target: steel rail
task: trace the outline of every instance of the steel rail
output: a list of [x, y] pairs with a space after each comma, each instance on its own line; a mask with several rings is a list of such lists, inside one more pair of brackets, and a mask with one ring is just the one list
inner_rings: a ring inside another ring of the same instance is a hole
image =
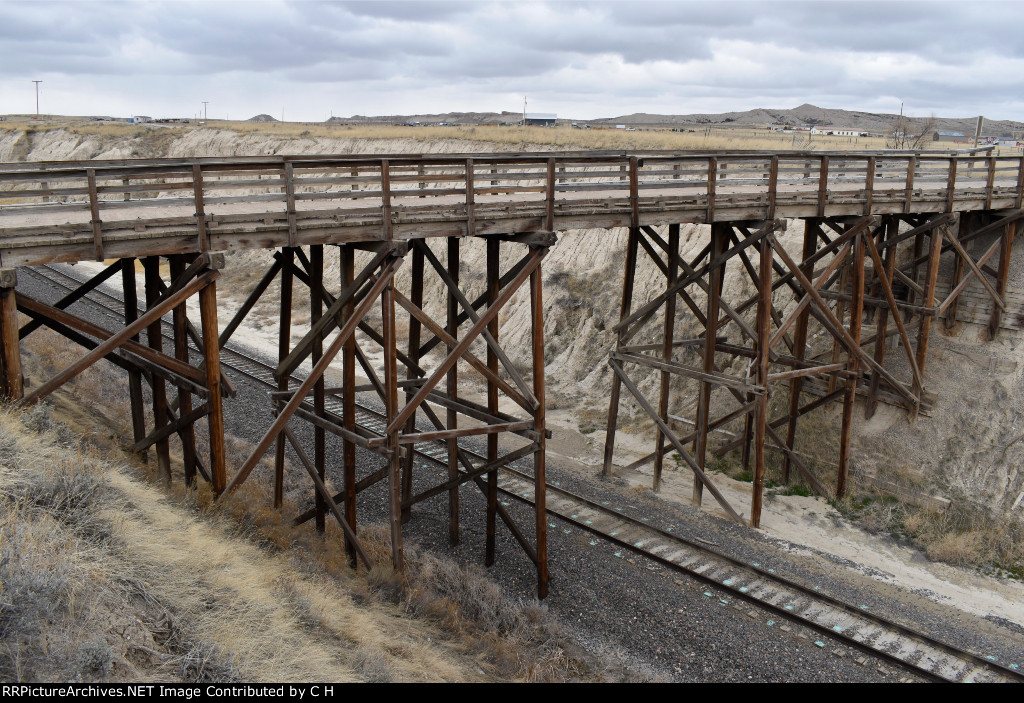
[[[646, 549], [642, 540], [620, 538], [552, 505], [553, 493], [668, 541], [725, 563], [734, 568], [755, 574], [757, 579], [780, 585], [814, 601], [824, 602], [844, 613], [921, 642], [980, 668], [994, 672], [1013, 681], [1024, 682], [1024, 673], [940, 640], [878, 614], [873, 613], [747, 562], [654, 526], [560, 487], [548, 484], [547, 513], [650, 559], [716, 587], [727, 590], [734, 595], [865, 652], [912, 670], [930, 679], [941, 681], [960, 681], [962, 677], [976, 672], [962, 672], [959, 678], [948, 677], [857, 639], [851, 635], [815, 621], [781, 605], [772, 603], [753, 594], [751, 589], [732, 582], [738, 577], [723, 580], [710, 575], [716, 568], [706, 569], [703, 573]], [[532, 476], [511, 467], [506, 467], [505, 471], [524, 481], [526, 487], [532, 486]], [[534, 503], [520, 492], [499, 487], [505, 494], [529, 505]]]

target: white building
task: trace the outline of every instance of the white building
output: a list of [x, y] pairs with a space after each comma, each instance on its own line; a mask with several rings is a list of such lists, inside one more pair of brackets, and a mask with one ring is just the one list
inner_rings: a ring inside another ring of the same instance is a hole
[[849, 128], [823, 127], [811, 127], [811, 135], [839, 136], [858, 137], [865, 137], [869, 134], [863, 131]]

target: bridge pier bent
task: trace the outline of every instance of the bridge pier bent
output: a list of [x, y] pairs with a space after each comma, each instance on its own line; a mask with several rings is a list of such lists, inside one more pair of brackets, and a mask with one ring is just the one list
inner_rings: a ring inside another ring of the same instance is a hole
[[[867, 418], [884, 402], [901, 407], [913, 418], [929, 412], [935, 397], [926, 387], [926, 356], [935, 318], [955, 326], [968, 287], [992, 303], [986, 322], [992, 338], [1004, 324], [1012, 245], [1024, 193], [1024, 158], [916, 153], [590, 153], [517, 155], [269, 157], [0, 165], [0, 378], [4, 395], [24, 406], [38, 401], [103, 357], [127, 372], [135, 452], [154, 450], [159, 476], [171, 480], [170, 437], [179, 437], [186, 484], [205, 479], [219, 496], [247, 482], [272, 450], [272, 501], [283, 506], [288, 466], [296, 466], [313, 488], [296, 523], [310, 522], [322, 533], [331, 518], [341, 527], [350, 563], [373, 566], [359, 539], [357, 509], [367, 489], [385, 485], [393, 567], [404, 567], [403, 531], [422, 501], [447, 498], [449, 542], [460, 541], [460, 488], [474, 484], [484, 497], [484, 564], [494, 563], [500, 522], [537, 568], [539, 596], [548, 588], [545, 486], [545, 409], [542, 262], [559, 232], [590, 228], [628, 227], [620, 312], [609, 360], [612, 375], [603, 473], [615, 474], [615, 440], [624, 398], [636, 404], [657, 431], [652, 452], [627, 468], [652, 464], [653, 490], [661, 489], [669, 455], [694, 476], [693, 500], [700, 505], [706, 490], [730, 518], [759, 526], [766, 483], [799, 481], [820, 495], [841, 497], [849, 485], [856, 398], [862, 397]], [[223, 416], [236, 392], [220, 361], [234, 333], [269, 291], [277, 291], [278, 355], [264, 379], [274, 416], [247, 459], [228, 466]], [[18, 340], [44, 325], [83, 347], [83, 356], [50, 379], [23, 392]], [[86, 259], [109, 264], [51, 305], [14, 290], [15, 268]], [[225, 325], [218, 322], [217, 283], [227, 250], [274, 249], [269, 267]], [[517, 367], [500, 335], [502, 313], [520, 291], [530, 297], [529, 369]], [[115, 331], [68, 311], [71, 306], [120, 273], [124, 304]], [[501, 467], [533, 465], [532, 524], [519, 524], [501, 499]], [[710, 464], [733, 452], [752, 483], [749, 514], [716, 487]], [[665, 287], [652, 298], [637, 300], [636, 270], [646, 261], [660, 273]], [[835, 463], [810, 459], [799, 443], [811, 425], [835, 451]], [[465, 236], [487, 240], [484, 271], [468, 271], [460, 247]], [[710, 225], [707, 242], [684, 252], [682, 224]], [[338, 247], [339, 280], [326, 281], [325, 247]], [[808, 423], [835, 402], [839, 419]], [[328, 435], [342, 442], [340, 463], [328, 451]], [[309, 326], [292, 316], [309, 299]], [[502, 271], [502, 251], [516, 251], [515, 263]], [[191, 299], [198, 301], [199, 326], [188, 316]], [[141, 267], [144, 294], [141, 308], [135, 283]], [[302, 441], [301, 423], [311, 429], [312, 447]], [[444, 300], [424, 299], [429, 282]], [[474, 279], [483, 279], [484, 292], [470, 294]], [[200, 436], [208, 438], [209, 452], [200, 456]]]

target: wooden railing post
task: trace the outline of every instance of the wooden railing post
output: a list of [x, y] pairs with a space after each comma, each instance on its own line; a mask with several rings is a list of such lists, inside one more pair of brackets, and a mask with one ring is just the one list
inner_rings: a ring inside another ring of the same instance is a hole
[[640, 227], [639, 206], [638, 181], [639, 177], [638, 174], [639, 162], [637, 156], [631, 156], [629, 159], [629, 196], [631, 208], [631, 226], [635, 228]]
[[382, 209], [382, 226], [383, 236], [385, 240], [389, 241], [393, 239], [393, 230], [391, 218], [391, 190], [389, 164], [388, 159], [382, 159], [380, 163], [381, 175]]
[[773, 155], [770, 160], [768, 190], [768, 205], [766, 219], [771, 220], [775, 218], [776, 200], [778, 181], [778, 177], [779, 159], [778, 155]]
[[876, 165], [876, 157], [871, 156], [867, 158], [865, 184], [865, 216], [871, 215], [872, 207], [874, 184]]
[[718, 161], [716, 157], [708, 157], [707, 185], [707, 208], [706, 223], [711, 224], [714, 220], [717, 183]]
[[[546, 224], [545, 229], [549, 232], [554, 232], [554, 212], [555, 200], [556, 178], [556, 163], [555, 158], [549, 158], [547, 162], [546, 195]], [[634, 176], [631, 176], [631, 198], [634, 180]], [[631, 161], [631, 169], [633, 165], [634, 158]]]
[[93, 234], [95, 261], [104, 261], [104, 253], [101, 229], [102, 229], [102, 223], [100, 218], [95, 169], [86, 169], [89, 198], [89, 203], [91, 215], [91, 225]]
[[200, 253], [204, 253], [209, 250], [209, 246], [206, 226], [204, 206], [204, 189], [203, 178], [200, 164], [196, 163], [192, 166], [193, 178], [193, 189], [198, 235], [198, 246]]
[[472, 236], [476, 234], [475, 219], [475, 185], [474, 160], [471, 158], [465, 160], [465, 187], [466, 207], [467, 229], [467, 235]]
[[290, 162], [285, 162], [284, 167], [284, 183], [286, 199], [286, 210], [288, 217], [288, 246], [293, 247], [297, 246], [297, 226], [296, 219], [297, 217], [295, 199], [293, 164]]
[[911, 207], [913, 196], [913, 191], [917, 159], [916, 155], [908, 157], [908, 162], [906, 179], [905, 192], [904, 213], [910, 213]]
[[955, 189], [957, 170], [957, 157], [950, 157], [949, 162], [949, 166], [947, 182], [946, 203], [946, 212], [953, 212]]
[[995, 178], [996, 164], [996, 159], [990, 156], [987, 160], [986, 202], [985, 207], [986, 210], [991, 209], [992, 204]]
[[829, 156], [825, 155], [821, 157], [818, 184], [818, 208], [817, 217], [824, 217], [827, 202], [828, 192]]

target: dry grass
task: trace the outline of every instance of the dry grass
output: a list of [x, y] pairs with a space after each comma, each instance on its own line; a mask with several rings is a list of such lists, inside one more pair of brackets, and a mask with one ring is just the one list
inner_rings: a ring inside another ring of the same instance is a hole
[[852, 495], [834, 504], [842, 513], [870, 532], [890, 534], [914, 545], [926, 553], [930, 559], [958, 566], [971, 567], [1018, 579], [1024, 578], [1024, 523], [1011, 517], [997, 518], [988, 510], [963, 496], [954, 496], [949, 506], [944, 511], [911, 505], [891, 496], [861, 493]]
[[203, 125], [135, 125], [127, 123], [92, 122], [70, 118], [55, 118], [51, 120], [12, 119], [0, 124], [0, 131], [43, 131], [65, 129], [75, 134], [113, 138], [171, 140], [194, 130], [226, 130], [245, 135], [256, 134], [278, 139], [316, 139], [412, 140], [432, 144], [451, 141], [481, 142], [501, 150], [647, 149], [696, 150], [713, 149], [759, 150], [775, 149], [856, 150], [885, 148], [885, 139], [814, 136], [813, 141], [806, 141], [806, 137], [772, 132], [766, 129], [714, 127], [693, 130], [643, 129], [632, 131], [613, 129], [580, 129], [568, 127], [472, 126], [426, 126], [360, 125], [356, 126], [318, 123], [257, 123], [242, 121], [216, 121]]
[[[19, 468], [0, 473], [0, 487], [25, 509], [6, 511], [0, 529], [0, 547], [14, 544], [7, 534], [25, 534], [26, 510], [49, 521], [17, 546], [24, 570], [9, 578], [0, 568], [5, 594], [33, 589], [60, 614], [29, 601], [0, 596], [0, 602], [16, 601], [32, 607], [21, 621], [6, 617], [8, 650], [4, 665], [11, 679], [188, 680], [239, 678], [244, 680], [353, 681], [591, 680], [612, 677], [616, 667], [581, 653], [540, 605], [506, 596], [482, 571], [418, 552], [407, 540], [408, 571], [403, 577], [392, 572], [386, 531], [361, 525], [360, 537], [379, 565], [372, 572], [350, 570], [337, 525], [320, 537], [308, 526], [297, 528], [270, 504], [266, 466], [229, 499], [214, 502], [208, 487], [186, 492], [180, 485], [180, 465], [175, 464], [175, 486], [167, 490], [154, 481], [155, 461], [146, 466], [117, 448], [128, 431], [123, 397], [107, 392], [104, 405], [81, 412], [83, 389], [124, 385], [118, 370], [100, 364], [52, 396], [53, 408], [42, 406], [20, 416], [0, 412], [0, 464]], [[75, 352], [42, 330], [29, 339], [23, 359], [30, 374], [42, 376], [65, 363]], [[131, 614], [134, 630], [110, 617], [84, 618], [83, 612]], [[247, 456], [252, 446], [232, 437], [228, 451], [235, 458]], [[54, 536], [49, 512], [60, 512], [66, 537]], [[123, 635], [137, 631], [134, 641], [144, 643], [141, 656]], [[63, 649], [55, 650], [54, 626], [62, 633]], [[60, 666], [43, 666], [47, 657], [59, 659]], [[82, 433], [89, 433], [88, 445], [80, 445]], [[42, 475], [46, 489], [34, 488]]]
[[809, 145], [801, 143], [794, 144], [793, 135], [771, 132], [765, 129], [712, 128], [677, 132], [664, 129], [629, 131], [613, 129], [578, 129], [569, 127], [463, 126], [442, 127], [434, 126], [411, 127], [383, 125], [362, 125], [356, 126], [316, 124], [225, 122], [207, 127], [227, 129], [246, 134], [265, 134], [280, 138], [302, 138], [319, 137], [365, 139], [411, 139], [428, 142], [459, 140], [484, 142], [509, 148], [544, 147], [555, 149], [769, 149], [808, 148], [837, 150], [884, 148], [884, 139], [821, 137]]

